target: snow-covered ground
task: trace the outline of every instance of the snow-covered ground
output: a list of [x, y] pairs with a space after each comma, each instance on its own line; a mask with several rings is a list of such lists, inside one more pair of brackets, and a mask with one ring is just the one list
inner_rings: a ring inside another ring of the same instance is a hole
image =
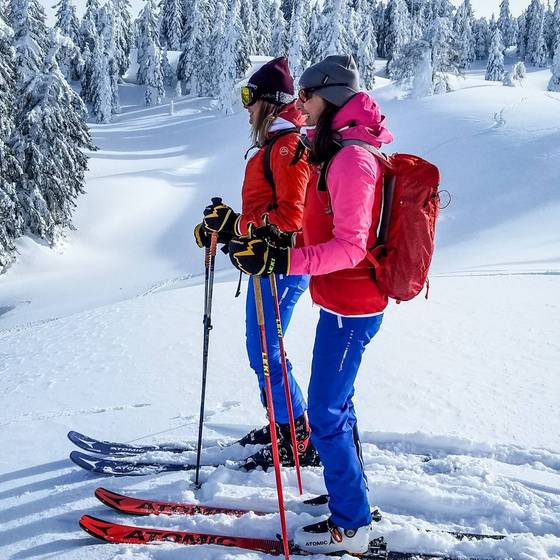
[[[510, 89], [482, 80], [482, 68], [474, 69], [452, 94], [419, 100], [402, 100], [395, 86], [380, 78], [375, 92], [397, 140], [390, 150], [418, 152], [441, 167], [444, 188], [451, 192], [451, 205], [442, 211], [429, 300], [420, 299], [388, 309], [383, 328], [366, 353], [358, 381], [356, 404], [363, 437], [371, 500], [386, 514], [379, 527], [393, 548], [499, 558], [560, 558], [560, 383], [558, 379], [560, 351], [560, 235], [560, 95], [544, 92], [548, 71], [530, 72], [524, 88]], [[99, 479], [82, 471], [67, 460], [70, 428], [103, 438], [134, 442], [196, 440], [202, 341], [202, 254], [192, 241], [192, 230], [209, 198], [218, 194], [237, 208], [249, 130], [244, 112], [226, 118], [214, 111], [211, 99], [179, 99], [172, 115], [169, 106], [141, 108], [143, 91], [133, 84], [123, 86], [123, 113], [113, 124], [92, 126], [99, 151], [92, 155], [86, 195], [79, 199], [74, 230], [57, 252], [24, 239], [16, 265], [0, 279], [0, 522], [0, 558], [19, 560], [37, 558], [145, 560], [265, 558], [261, 555], [214, 548], [178, 549], [172, 545], [150, 548], [100, 545], [77, 528], [77, 519], [84, 512], [109, 519], [120, 519], [91, 496], [96, 485], [140, 495], [271, 510], [276, 508], [273, 473], [240, 473], [224, 468], [204, 468], [202, 489], [194, 490], [189, 472], [144, 478]], [[236, 273], [220, 253], [215, 296], [205, 435], [208, 441], [229, 441], [265, 420], [244, 351], [243, 298], [234, 299]], [[271, 537], [280, 529], [277, 514], [263, 518], [142, 519], [142, 524]], [[297, 307], [285, 342], [303, 387], [307, 382], [317, 312], [306, 295]], [[510, 534], [505, 541], [463, 543], [425, 530], [434, 526]], [[294, 472], [285, 471], [290, 530], [312, 519], [297, 495]], [[323, 492], [321, 471], [305, 470], [304, 486], [308, 496]]]

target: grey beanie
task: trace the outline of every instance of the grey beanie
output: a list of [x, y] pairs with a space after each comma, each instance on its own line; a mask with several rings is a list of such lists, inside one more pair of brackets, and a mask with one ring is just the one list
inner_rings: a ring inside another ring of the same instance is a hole
[[[359, 91], [359, 74], [354, 59], [349, 55], [330, 55], [323, 60], [311, 66], [304, 71], [299, 80], [299, 84], [300, 88], [318, 88], [316, 92], [317, 95], [339, 107], [343, 105]], [[340, 85], [329, 85], [331, 84], [342, 84]]]

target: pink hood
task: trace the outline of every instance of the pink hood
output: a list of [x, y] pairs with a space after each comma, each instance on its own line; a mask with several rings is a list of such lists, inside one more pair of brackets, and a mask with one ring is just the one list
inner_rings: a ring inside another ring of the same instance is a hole
[[[381, 114], [379, 107], [375, 100], [365, 92], [359, 92], [350, 99], [336, 114], [333, 120], [333, 130], [338, 131], [339, 136], [343, 139], [347, 140], [351, 139], [363, 141], [378, 148], [383, 144], [387, 144], [393, 141], [393, 135], [385, 126], [385, 116]], [[315, 127], [304, 128], [307, 137], [312, 141], [315, 131]]]
[[381, 114], [379, 107], [375, 100], [365, 92], [359, 92], [348, 101], [338, 112], [335, 116], [333, 122], [333, 129], [339, 131], [340, 136], [345, 140], [350, 139], [360, 140], [379, 148], [383, 144], [387, 144], [393, 141], [393, 135], [385, 126], [385, 116]]

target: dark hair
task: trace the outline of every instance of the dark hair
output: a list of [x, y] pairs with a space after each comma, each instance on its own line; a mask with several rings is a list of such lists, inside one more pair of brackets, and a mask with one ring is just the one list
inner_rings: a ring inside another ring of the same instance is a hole
[[335, 141], [336, 137], [332, 128], [332, 123], [336, 114], [341, 108], [325, 100], [326, 105], [319, 117], [315, 129], [315, 133], [309, 156], [309, 162], [318, 165], [330, 160], [340, 148], [340, 144]]

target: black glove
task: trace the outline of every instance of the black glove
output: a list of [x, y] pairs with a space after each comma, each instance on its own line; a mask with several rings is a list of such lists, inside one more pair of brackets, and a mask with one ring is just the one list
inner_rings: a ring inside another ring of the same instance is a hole
[[228, 248], [229, 256], [234, 266], [246, 274], [255, 275], [267, 276], [273, 273], [282, 274], [287, 274], [289, 267], [289, 253], [290, 249], [274, 247], [270, 245], [261, 239], [239, 238], [233, 238], [230, 242]]
[[[211, 243], [211, 238], [212, 232], [205, 227], [204, 222], [203, 222], [194, 227], [194, 235], [196, 244], [201, 248], [209, 248]], [[226, 249], [233, 236], [222, 231], [218, 233], [218, 237], [217, 242], [225, 245], [225, 249]]]
[[225, 234], [230, 236], [230, 238], [236, 235], [235, 225], [238, 219], [239, 215], [232, 210], [232, 208], [222, 203], [220, 199], [213, 199], [211, 204], [205, 208], [203, 224], [208, 230]]
[[292, 248], [295, 243], [295, 233], [282, 232], [275, 224], [267, 224], [252, 230], [252, 237], [265, 240], [268, 244], [278, 248]]

